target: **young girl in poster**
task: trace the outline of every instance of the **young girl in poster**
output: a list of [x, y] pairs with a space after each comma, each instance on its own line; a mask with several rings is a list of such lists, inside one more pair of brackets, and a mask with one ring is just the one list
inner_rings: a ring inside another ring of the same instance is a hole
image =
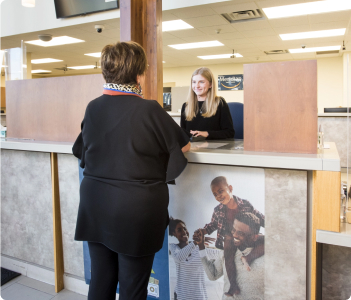
[[177, 238], [179, 242], [178, 244], [172, 243], [169, 244], [169, 248], [176, 265], [176, 272], [177, 280], [174, 292], [174, 300], [208, 300], [205, 284], [205, 274], [199, 253], [199, 247], [191, 241], [189, 243], [189, 233], [184, 222], [178, 219], [173, 219], [171, 216], [169, 226], [169, 234]]

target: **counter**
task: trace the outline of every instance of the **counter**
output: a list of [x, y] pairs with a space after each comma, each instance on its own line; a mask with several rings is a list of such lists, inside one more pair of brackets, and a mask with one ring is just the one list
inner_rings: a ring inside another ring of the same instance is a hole
[[[243, 166], [287, 169], [306, 170], [340, 171], [340, 160], [335, 143], [330, 142], [326, 142], [325, 145], [329, 145], [330, 149], [319, 150], [318, 154], [298, 154], [244, 151], [243, 146], [243, 140], [230, 141], [226, 140], [218, 140], [216, 141], [209, 141], [192, 143], [192, 147], [191, 151], [185, 154], [189, 162], [199, 163]], [[72, 143], [39, 141], [8, 138], [6, 139], [1, 139], [1, 149], [17, 150], [41, 152], [52, 152], [66, 154], [72, 154]]]
[[[270, 153], [244, 151], [242, 139], [236, 141], [213, 141], [193, 143], [191, 151], [185, 154], [189, 162], [188, 167], [176, 181], [176, 185], [170, 187], [170, 214], [175, 217], [184, 218], [192, 231], [197, 226], [203, 226], [206, 220], [210, 221], [211, 211], [216, 204], [209, 187], [210, 180], [217, 176], [228, 176], [236, 194], [250, 200], [264, 212], [266, 218], [265, 237], [265, 299], [285, 299], [286, 295], [294, 295], [296, 299], [309, 299], [312, 274], [311, 270], [312, 221], [311, 215], [314, 184], [312, 175], [316, 172], [340, 174], [340, 158], [334, 142], [325, 142], [331, 148], [322, 150], [314, 155], [308, 154]], [[2, 266], [50, 284], [55, 284], [56, 261], [57, 257], [53, 255], [54, 249], [53, 240], [57, 233], [52, 221], [57, 212], [53, 211], [53, 189], [57, 190], [59, 195], [62, 248], [61, 257], [64, 270], [62, 274], [65, 288], [86, 295], [89, 287], [84, 282], [83, 244], [74, 240], [74, 231], [79, 202], [79, 173], [77, 160], [71, 153], [72, 143], [52, 142], [13, 139], [1, 139], [2, 187]], [[57, 185], [51, 179], [52, 153], [57, 154]], [[208, 286], [209, 300], [217, 299], [218, 288], [214, 290]], [[172, 291], [174, 284], [172, 275], [174, 271], [170, 260], [170, 286]], [[206, 203], [207, 209], [197, 210]], [[242, 196], [240, 190], [245, 191]], [[191, 209], [199, 211], [194, 213]]]

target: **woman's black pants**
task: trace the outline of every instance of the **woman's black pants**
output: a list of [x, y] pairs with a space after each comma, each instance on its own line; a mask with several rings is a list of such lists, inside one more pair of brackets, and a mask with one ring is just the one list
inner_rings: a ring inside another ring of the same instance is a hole
[[91, 261], [91, 279], [88, 296], [88, 300], [115, 300], [117, 285], [119, 282], [119, 300], [145, 300], [147, 297], [147, 288], [151, 271], [154, 258], [154, 254], [149, 256], [135, 257], [117, 253], [111, 250], [102, 244], [93, 242], [88, 242]]

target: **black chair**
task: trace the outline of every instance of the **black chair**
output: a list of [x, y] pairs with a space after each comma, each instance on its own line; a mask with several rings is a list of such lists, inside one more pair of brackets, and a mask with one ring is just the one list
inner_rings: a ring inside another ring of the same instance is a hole
[[238, 139], [243, 139], [243, 103], [235, 102], [229, 102], [228, 104], [233, 122], [235, 133], [235, 138]]

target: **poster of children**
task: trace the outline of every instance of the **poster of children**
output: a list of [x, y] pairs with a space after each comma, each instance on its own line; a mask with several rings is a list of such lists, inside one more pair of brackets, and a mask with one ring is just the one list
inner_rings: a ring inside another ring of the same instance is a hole
[[214, 300], [231, 299], [241, 300], [264, 299], [264, 233], [265, 219], [264, 215], [265, 193], [265, 178], [263, 169], [213, 165], [206, 166], [197, 164], [188, 164], [187, 168], [177, 180], [174, 186], [169, 185], [170, 199], [169, 210], [171, 219], [169, 226], [169, 257], [170, 299], [175, 300]]

